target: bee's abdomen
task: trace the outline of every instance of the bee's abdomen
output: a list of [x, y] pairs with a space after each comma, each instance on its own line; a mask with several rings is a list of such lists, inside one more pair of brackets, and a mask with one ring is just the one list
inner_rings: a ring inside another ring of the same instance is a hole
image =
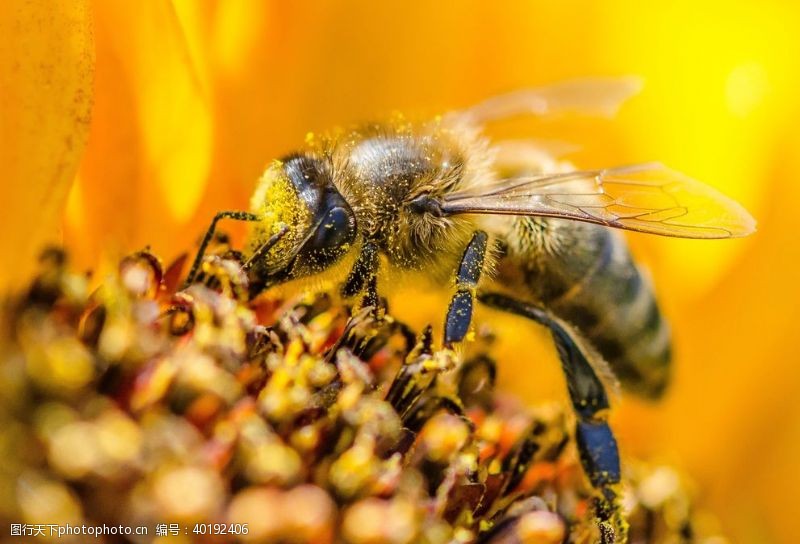
[[612, 230], [593, 225], [557, 220], [547, 220], [538, 226], [545, 229], [539, 236], [548, 237], [548, 245], [526, 246], [527, 256], [517, 255], [515, 259], [524, 270], [524, 282], [535, 298], [556, 314], [574, 325], [588, 338], [610, 365], [625, 388], [648, 397], [658, 397], [668, 383], [671, 343], [669, 327], [660, 311], [650, 283], [633, 261], [624, 238]]

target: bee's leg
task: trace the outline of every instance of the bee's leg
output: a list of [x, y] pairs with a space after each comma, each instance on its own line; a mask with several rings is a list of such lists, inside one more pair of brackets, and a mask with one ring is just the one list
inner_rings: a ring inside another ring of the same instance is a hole
[[461, 259], [456, 278], [456, 284], [457, 290], [450, 302], [445, 322], [444, 339], [445, 347], [451, 348], [453, 344], [462, 341], [468, 332], [472, 317], [475, 294], [482, 270], [487, 246], [488, 235], [482, 231], [475, 231]]
[[353, 268], [341, 289], [342, 296], [349, 298], [353, 297], [363, 292], [364, 296], [362, 302], [362, 307], [372, 306], [376, 312], [379, 301], [377, 290], [377, 276], [379, 265], [379, 254], [377, 245], [370, 241], [365, 241], [360, 253], [355, 262]]
[[605, 388], [580, 346], [576, 335], [567, 324], [539, 307], [496, 293], [482, 293], [477, 296], [479, 301], [489, 306], [531, 319], [549, 328], [552, 334], [567, 381], [568, 391], [577, 419], [575, 434], [583, 468], [591, 483], [601, 494], [597, 507], [597, 514], [600, 520], [601, 542], [624, 542], [626, 538], [626, 525], [620, 514], [616, 488], [620, 480], [620, 463], [616, 441], [606, 420], [609, 403]]
[[[354, 353], [360, 356], [366, 353], [369, 348], [369, 343], [375, 339], [379, 330], [378, 323], [383, 321], [384, 311], [379, 307], [381, 302], [377, 292], [377, 276], [380, 263], [378, 246], [370, 240], [365, 240], [349, 274], [347, 278], [340, 288], [340, 294], [345, 298], [349, 299], [363, 293], [360, 304], [354, 307], [339, 341], [329, 351], [325, 361], [331, 361], [340, 347], [348, 345]], [[376, 326], [370, 327], [375, 334], [368, 334], [365, 338], [363, 328], [359, 326], [364, 323], [370, 323]]]
[[184, 289], [188, 287], [194, 280], [201, 264], [206, 249], [213, 236], [217, 222], [222, 219], [232, 219], [240, 221], [250, 221], [252, 222], [260, 220], [258, 215], [252, 213], [240, 211], [224, 211], [216, 213], [200, 244], [200, 246], [189, 273], [182, 287]]

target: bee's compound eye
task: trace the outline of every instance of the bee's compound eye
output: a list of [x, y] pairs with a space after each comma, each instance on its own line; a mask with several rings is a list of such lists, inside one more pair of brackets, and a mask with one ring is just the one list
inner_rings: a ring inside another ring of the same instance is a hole
[[315, 250], [324, 250], [337, 248], [352, 241], [354, 237], [354, 219], [350, 211], [342, 207], [337, 206], [329, 209], [322, 221], [319, 224], [315, 233], [309, 243], [309, 248]]
[[299, 195], [313, 209], [317, 207], [325, 190], [331, 184], [328, 164], [322, 159], [304, 155], [292, 155], [282, 160], [285, 173]]

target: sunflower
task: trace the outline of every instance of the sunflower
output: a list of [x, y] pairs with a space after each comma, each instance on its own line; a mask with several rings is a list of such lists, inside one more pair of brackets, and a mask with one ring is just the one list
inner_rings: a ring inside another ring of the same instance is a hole
[[[799, 113], [793, 90], [798, 87], [800, 9], [788, 2], [673, 2], [668, 5], [578, 1], [556, 5], [544, 2], [461, 3], [457, 7], [418, 2], [391, 3], [171, 2], [11, 2], [0, 5], [0, 155], [5, 203], [0, 222], [0, 286], [17, 293], [29, 285], [45, 242], [64, 243], [78, 269], [93, 269], [96, 283], [125, 255], [148, 246], [168, 259], [191, 248], [215, 210], [242, 208], [266, 162], [300, 143], [307, 131], [345, 124], [392, 110], [429, 114], [469, 104], [501, 91], [584, 75], [633, 74], [643, 76], [648, 86], [614, 121], [598, 126], [571, 119], [558, 124], [534, 121], [507, 129], [510, 135], [531, 134], [581, 145], [570, 159], [583, 168], [656, 158], [720, 188], [745, 204], [759, 220], [760, 232], [751, 239], [714, 245], [630, 236], [638, 256], [651, 270], [676, 336], [676, 377], [666, 401], [651, 407], [625, 398], [611, 418], [626, 454], [666, 459], [690, 470], [729, 534], [739, 540], [792, 540], [792, 490], [800, 485], [793, 463], [800, 451], [800, 437], [790, 423], [800, 418], [793, 334], [800, 288], [793, 278], [800, 256], [793, 234], [797, 230]], [[504, 331], [492, 352], [502, 364], [498, 387], [515, 390], [523, 399], [564, 399], [557, 363], [543, 334], [511, 319], [484, 315]], [[429, 294], [414, 294], [414, 308], [396, 304], [393, 313], [415, 326], [440, 320], [441, 303]], [[537, 381], [527, 379], [533, 359], [537, 365]], [[535, 353], [523, 362], [512, 354]]]
[[304, 296], [278, 304], [263, 297], [248, 304], [247, 280], [238, 255], [219, 243], [194, 284], [176, 292], [182, 259], [164, 269], [156, 255], [144, 251], [125, 257], [97, 290], [90, 291], [86, 276], [73, 272], [64, 251], [52, 248], [42, 255], [40, 271], [23, 295], [6, 302], [1, 342], [4, 359], [3, 406], [0, 422], [5, 468], [0, 473], [0, 518], [9, 523], [12, 536], [39, 536], [46, 541], [78, 541], [93, 531], [109, 541], [236, 541], [260, 543], [441, 544], [581, 543], [668, 542], [680, 539], [709, 544], [722, 539], [696, 506], [690, 484], [672, 467], [630, 462], [623, 483], [598, 494], [583, 474], [569, 414], [556, 404], [529, 407], [495, 389], [497, 364], [490, 354], [495, 333], [483, 328], [458, 365], [453, 351], [435, 349], [430, 326], [417, 334], [390, 314], [340, 307], [327, 296]]

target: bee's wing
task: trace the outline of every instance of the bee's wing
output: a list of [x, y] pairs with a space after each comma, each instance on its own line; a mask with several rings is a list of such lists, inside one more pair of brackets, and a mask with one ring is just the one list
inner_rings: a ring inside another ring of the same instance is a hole
[[445, 214], [492, 214], [557, 217], [599, 224], [629, 230], [668, 236], [691, 238], [725, 238], [745, 236], [755, 231], [755, 221], [743, 207], [733, 200], [710, 187], [657, 163], [648, 163], [600, 170], [547, 174], [501, 181], [482, 188], [473, 188], [447, 195], [441, 204]]
[[468, 109], [459, 111], [455, 114], [477, 124], [482, 124], [521, 115], [548, 116], [572, 112], [588, 115], [611, 117], [616, 114], [623, 102], [640, 91], [642, 84], [640, 78], [630, 77], [578, 79], [530, 89], [513, 92], [491, 98]]

